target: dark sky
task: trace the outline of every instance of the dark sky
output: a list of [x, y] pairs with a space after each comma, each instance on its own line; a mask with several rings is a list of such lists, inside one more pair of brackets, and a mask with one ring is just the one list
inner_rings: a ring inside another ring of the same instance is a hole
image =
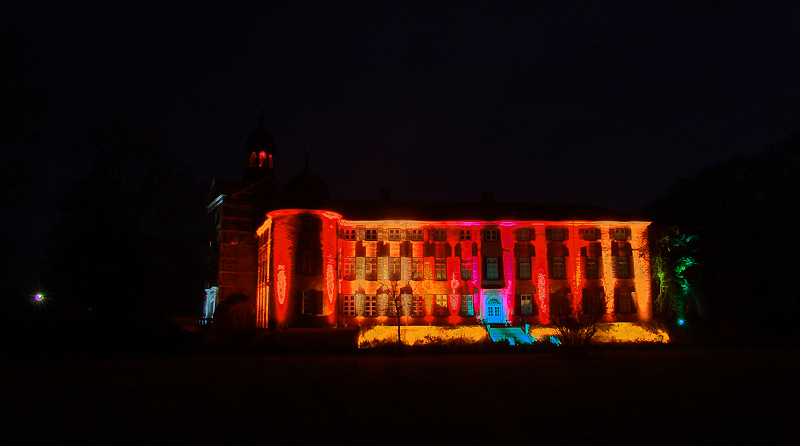
[[277, 140], [276, 171], [281, 182], [299, 173], [307, 144], [312, 170], [327, 181], [336, 198], [377, 198], [380, 187], [392, 187], [395, 199], [474, 201], [484, 189], [494, 189], [497, 201], [588, 202], [630, 212], [666, 191], [672, 182], [705, 166], [739, 155], [753, 154], [800, 127], [800, 12], [798, 1], [765, 5], [761, 2], [363, 2], [187, 2], [180, 8], [169, 2], [132, 2], [127, 6], [106, 2], [33, 2], [0, 8], [2, 20], [21, 19], [32, 25], [43, 49], [56, 51], [50, 67], [54, 76], [82, 86], [70, 106], [78, 114], [125, 109], [158, 124], [172, 145], [209, 185], [213, 177], [239, 179], [243, 166], [243, 146], [263, 107], [267, 127]]

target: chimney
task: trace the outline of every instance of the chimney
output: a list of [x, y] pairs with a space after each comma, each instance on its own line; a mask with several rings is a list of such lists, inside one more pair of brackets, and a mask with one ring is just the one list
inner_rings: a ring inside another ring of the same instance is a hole
[[494, 201], [493, 191], [491, 190], [484, 190], [482, 193], [482, 202], [485, 203], [493, 203]]
[[391, 201], [391, 192], [392, 192], [390, 188], [381, 188], [379, 193], [379, 197], [380, 201]]

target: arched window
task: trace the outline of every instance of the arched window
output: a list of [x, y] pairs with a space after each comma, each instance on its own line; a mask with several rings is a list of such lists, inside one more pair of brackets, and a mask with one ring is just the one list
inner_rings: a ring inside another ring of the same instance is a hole
[[265, 167], [266, 155], [267, 154], [263, 151], [262, 150], [259, 154], [259, 160], [258, 167]]
[[248, 162], [248, 167], [256, 167], [256, 153], [254, 152], [253, 151], [250, 155]]

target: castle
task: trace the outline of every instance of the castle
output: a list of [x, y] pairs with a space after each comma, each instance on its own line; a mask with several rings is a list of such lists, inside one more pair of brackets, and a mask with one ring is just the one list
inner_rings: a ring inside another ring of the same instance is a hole
[[208, 202], [209, 249], [207, 266], [205, 316], [212, 319], [217, 306], [236, 294], [250, 302], [257, 326], [266, 328], [368, 326], [393, 325], [399, 316], [406, 326], [513, 325], [548, 325], [559, 318], [597, 315], [601, 322], [647, 322], [652, 320], [650, 270], [647, 233], [649, 222], [628, 220], [624, 215], [597, 206], [495, 202], [490, 191], [477, 202], [394, 202], [390, 190], [381, 190], [377, 200], [332, 199], [327, 184], [311, 172], [307, 160], [301, 173], [281, 186], [274, 175], [275, 142], [262, 120], [245, 144], [245, 167], [242, 181], [214, 180]]

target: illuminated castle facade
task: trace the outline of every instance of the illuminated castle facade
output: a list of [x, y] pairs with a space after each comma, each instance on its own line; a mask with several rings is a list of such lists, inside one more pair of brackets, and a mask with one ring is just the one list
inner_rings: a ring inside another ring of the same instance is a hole
[[216, 307], [233, 296], [249, 305], [259, 327], [321, 327], [395, 325], [399, 312], [403, 325], [550, 324], [555, 318], [596, 314], [605, 322], [646, 322], [652, 319], [649, 259], [647, 237], [648, 222], [626, 220], [621, 214], [593, 206], [520, 203], [495, 203], [489, 192], [477, 203], [400, 202], [391, 200], [390, 191], [382, 190], [378, 200], [332, 200], [326, 183], [311, 173], [307, 161], [301, 174], [281, 186], [275, 180], [273, 165], [275, 143], [261, 122], [246, 143], [243, 181], [215, 180], [208, 200], [209, 248], [206, 291], [206, 317], [212, 318]]

